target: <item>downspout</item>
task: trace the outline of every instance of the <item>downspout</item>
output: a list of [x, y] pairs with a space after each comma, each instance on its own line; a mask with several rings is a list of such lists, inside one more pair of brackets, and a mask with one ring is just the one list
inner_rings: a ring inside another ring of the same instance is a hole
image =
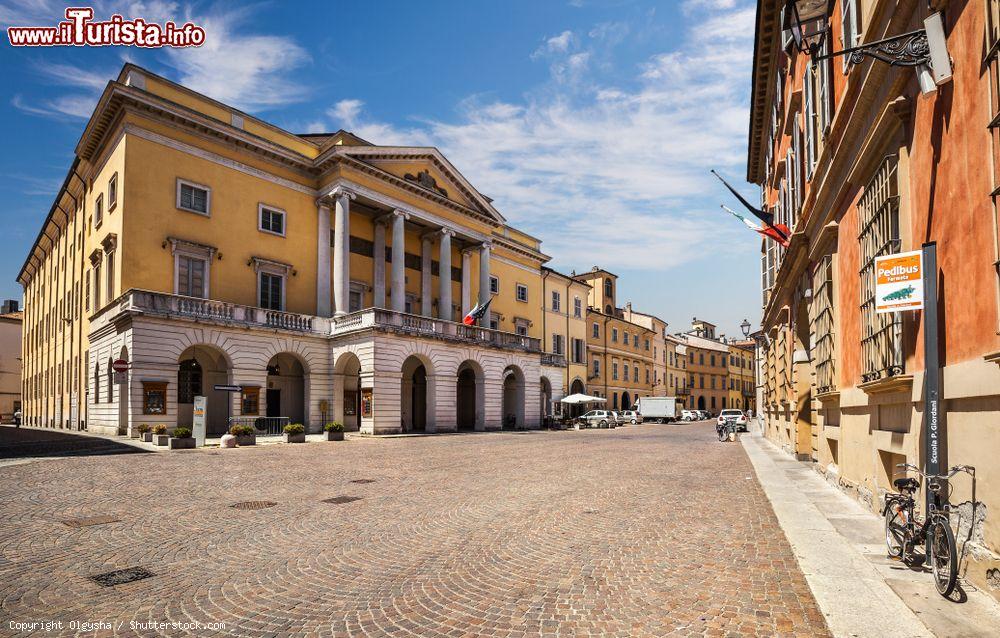
[[[78, 222], [76, 226], [80, 236], [79, 248], [80, 278], [80, 293], [76, 301], [78, 311], [76, 323], [77, 339], [80, 361], [75, 372], [77, 377], [77, 423], [74, 427], [78, 430], [87, 429], [80, 424], [88, 422], [86, 417], [88, 390], [83, 382], [83, 376], [80, 372], [80, 364], [89, 370], [89, 362], [83, 361], [82, 352], [82, 329], [85, 316], [83, 305], [84, 291], [86, 287], [85, 274], [85, 247], [86, 225], [85, 202], [83, 208], [77, 204], [77, 215]], [[80, 181], [84, 199], [86, 195], [86, 183], [77, 171], [77, 167], [75, 163], [70, 175]], [[122, 181], [122, 189], [124, 192], [124, 175]]]
[[607, 322], [611, 318], [605, 315], [603, 331], [605, 361], [604, 382], [604, 387], [605, 399], [608, 399], [608, 376], [610, 373], [608, 346], [607, 335]]

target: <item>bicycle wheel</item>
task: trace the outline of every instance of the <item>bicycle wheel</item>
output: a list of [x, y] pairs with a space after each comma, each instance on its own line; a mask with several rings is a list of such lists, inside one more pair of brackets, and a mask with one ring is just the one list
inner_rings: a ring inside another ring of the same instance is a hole
[[717, 431], [719, 441], [723, 442], [726, 440], [727, 436], [725, 430], [726, 429], [720, 428]]
[[958, 559], [954, 535], [946, 518], [938, 517], [932, 523], [928, 532], [928, 541], [927, 545], [933, 574], [937, 591], [943, 596], [949, 596], [954, 589], [957, 579], [958, 566], [957, 561]]
[[889, 505], [885, 513], [885, 530], [886, 542], [889, 556], [893, 558], [902, 558], [906, 540], [906, 510], [894, 503]]

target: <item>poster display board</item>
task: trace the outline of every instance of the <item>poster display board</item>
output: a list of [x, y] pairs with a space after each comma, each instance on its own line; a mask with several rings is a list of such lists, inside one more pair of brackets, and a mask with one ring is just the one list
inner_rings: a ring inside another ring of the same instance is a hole
[[922, 309], [924, 301], [923, 263], [922, 250], [883, 256], [875, 258], [875, 301], [877, 313], [884, 313]]
[[196, 441], [196, 446], [200, 447], [205, 445], [206, 430], [207, 400], [205, 396], [194, 396], [193, 413], [192, 434]]

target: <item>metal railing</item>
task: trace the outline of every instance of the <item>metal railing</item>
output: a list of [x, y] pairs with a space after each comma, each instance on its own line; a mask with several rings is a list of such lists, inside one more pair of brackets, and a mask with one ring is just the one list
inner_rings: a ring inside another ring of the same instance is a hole
[[290, 417], [271, 417], [249, 416], [229, 417], [229, 424], [231, 428], [234, 425], [249, 425], [254, 427], [256, 436], [281, 436], [284, 432], [284, 427], [290, 423]]
[[541, 341], [537, 338], [475, 326], [470, 326], [447, 320], [399, 312], [378, 308], [369, 308], [332, 319], [331, 334], [335, 336], [365, 329], [375, 329], [438, 337], [498, 346], [535, 352], [541, 352]]
[[555, 353], [542, 353], [541, 358], [541, 364], [547, 366], [562, 367], [566, 367], [566, 359], [564, 355]]

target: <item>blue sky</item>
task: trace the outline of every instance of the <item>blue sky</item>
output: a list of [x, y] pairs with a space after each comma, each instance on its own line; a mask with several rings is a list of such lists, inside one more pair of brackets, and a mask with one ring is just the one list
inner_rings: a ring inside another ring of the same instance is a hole
[[[618, 299], [663, 317], [676, 331], [687, 329], [692, 316], [709, 319], [730, 335], [737, 335], [744, 316], [757, 324], [759, 309], [759, 239], [718, 207], [733, 201], [708, 172], [713, 166], [740, 183], [747, 197], [756, 199], [755, 190], [744, 184], [754, 5], [746, 0], [689, 0], [669, 3], [620, 0], [425, 2], [395, 0], [309, 3], [100, 2], [93, 4], [98, 20], [116, 12], [157, 22], [191, 20], [206, 28], [207, 44], [197, 49], [149, 51], [123, 47], [92, 48], [12, 49], [4, 36], [0, 56], [4, 77], [0, 113], [6, 150], [0, 157], [0, 189], [7, 205], [0, 212], [5, 239], [0, 256], [0, 298], [21, 297], [15, 278], [72, 158], [72, 150], [104, 84], [129, 60], [294, 132], [350, 130], [377, 144], [437, 145], [515, 226], [540, 237], [553, 267], [567, 272], [599, 265], [621, 275]], [[0, 25], [55, 25], [67, 5], [43, 0], [0, 1]]]

